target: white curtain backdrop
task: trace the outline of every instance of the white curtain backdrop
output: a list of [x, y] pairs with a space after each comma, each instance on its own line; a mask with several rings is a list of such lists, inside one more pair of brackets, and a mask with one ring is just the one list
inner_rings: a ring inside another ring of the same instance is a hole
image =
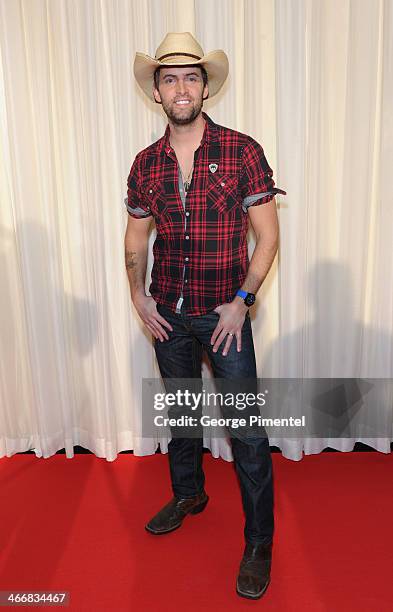
[[[204, 105], [204, 110], [218, 123], [248, 133], [262, 144], [277, 185], [289, 194], [278, 197], [281, 238], [280, 252], [259, 294], [253, 318], [254, 338], [260, 377], [392, 377], [393, 289], [392, 229], [393, 225], [393, 4], [392, 0], [51, 0], [0, 0], [0, 240], [1, 344], [0, 381], [0, 456], [33, 449], [38, 457], [48, 457], [64, 447], [69, 458], [77, 444], [112, 462], [123, 449], [144, 456], [167, 448], [167, 439], [143, 439], [136, 434], [141, 415], [142, 378], [159, 377], [152, 342], [132, 306], [124, 261], [126, 179], [136, 153], [162, 135], [167, 121], [159, 106], [147, 100], [132, 77], [134, 51], [153, 53], [167, 31], [192, 31], [206, 51], [221, 48], [228, 53], [231, 74], [219, 95]], [[351, 451], [357, 439], [269, 439], [294, 461], [329, 446], [345, 451]], [[226, 439], [204, 439], [214, 456], [232, 460], [230, 445]], [[388, 438], [360, 439], [382, 452], [390, 452], [391, 431]], [[205, 363], [204, 376], [211, 376]]]

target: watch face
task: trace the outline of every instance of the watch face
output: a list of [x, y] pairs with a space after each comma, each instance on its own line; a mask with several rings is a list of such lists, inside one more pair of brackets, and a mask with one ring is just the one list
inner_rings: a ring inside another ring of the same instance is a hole
[[244, 300], [245, 304], [248, 306], [250, 306], [254, 304], [255, 300], [256, 299], [254, 294], [250, 293], [248, 293]]

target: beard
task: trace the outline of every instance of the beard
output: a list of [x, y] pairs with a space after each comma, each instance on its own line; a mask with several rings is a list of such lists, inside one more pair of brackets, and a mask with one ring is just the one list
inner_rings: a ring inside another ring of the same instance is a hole
[[162, 101], [162, 106], [165, 113], [172, 123], [178, 125], [186, 125], [192, 123], [195, 119], [200, 113], [203, 106], [203, 98], [202, 96], [197, 100], [191, 100], [187, 106], [176, 106], [175, 102], [171, 103], [167, 103]]

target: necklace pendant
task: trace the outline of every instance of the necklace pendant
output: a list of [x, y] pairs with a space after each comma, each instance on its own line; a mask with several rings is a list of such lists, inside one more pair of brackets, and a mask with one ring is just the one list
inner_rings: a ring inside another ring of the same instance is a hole
[[184, 184], [184, 188], [186, 192], [188, 192], [190, 185], [190, 184], [187, 180]]

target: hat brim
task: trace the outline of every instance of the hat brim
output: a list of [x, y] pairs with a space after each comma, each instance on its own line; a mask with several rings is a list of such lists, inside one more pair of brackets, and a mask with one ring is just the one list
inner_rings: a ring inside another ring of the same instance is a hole
[[184, 56], [178, 56], [170, 58], [163, 62], [142, 53], [136, 52], [133, 69], [135, 78], [142, 89], [149, 98], [154, 101], [153, 91], [154, 73], [157, 68], [166, 66], [201, 65], [205, 68], [208, 76], [209, 98], [217, 94], [223, 85], [228, 75], [229, 69], [229, 64], [227, 56], [223, 50], [216, 50], [208, 53], [199, 60], [193, 60], [192, 58]]

